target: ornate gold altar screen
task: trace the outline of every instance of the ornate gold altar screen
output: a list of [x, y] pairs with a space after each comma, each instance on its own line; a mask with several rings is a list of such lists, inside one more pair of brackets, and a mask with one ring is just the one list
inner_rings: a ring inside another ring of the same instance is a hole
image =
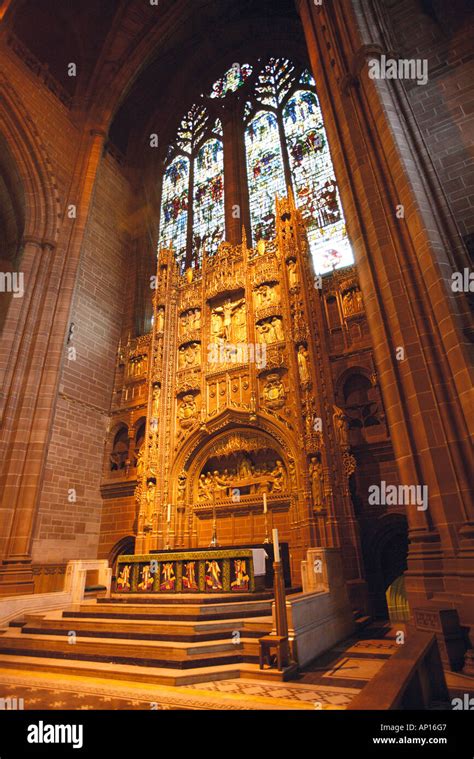
[[[309, 546], [343, 546], [347, 580], [360, 578], [358, 540], [347, 480], [356, 465], [349, 449], [346, 420], [335, 404], [323, 320], [321, 290], [311, 268], [303, 223], [291, 197], [277, 201], [277, 238], [249, 248], [244, 234], [241, 246], [222, 243], [214, 256], [203, 255], [202, 266], [180, 275], [171, 248], [159, 251], [148, 374], [148, 404], [145, 440], [138, 463], [136, 553], [145, 554], [154, 549], [208, 547], [212, 536], [213, 508], [214, 503], [220, 545], [262, 544], [268, 525], [279, 528], [280, 540], [289, 542], [293, 572], [299, 576], [299, 564]], [[268, 504], [267, 527], [263, 511], [263, 493]]]

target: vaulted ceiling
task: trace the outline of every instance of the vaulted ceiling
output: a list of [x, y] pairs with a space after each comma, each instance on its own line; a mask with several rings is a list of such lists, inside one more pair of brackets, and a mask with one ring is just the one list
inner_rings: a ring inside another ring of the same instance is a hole
[[[269, 55], [284, 55], [306, 61], [303, 30], [293, 0], [158, 0], [157, 6], [141, 0], [4, 0], [5, 19], [12, 31], [74, 99], [76, 111], [93, 114], [98, 125], [110, 130], [110, 139], [125, 153], [137, 135], [144, 134], [150, 125], [162, 135], [171, 134], [179, 114], [231, 64]], [[67, 67], [70, 62], [77, 63], [78, 74], [76, 78], [68, 76]]]
[[[96, 64], [115, 15], [120, 5], [120, 0], [80, 0], [80, 2], [59, 0], [20, 0], [11, 3], [9, 10], [11, 27], [14, 33], [42, 64], [48, 67], [51, 74], [70, 94], [74, 94], [77, 82], [89, 79]], [[79, 77], [68, 76], [68, 65], [71, 61], [77, 64]]]

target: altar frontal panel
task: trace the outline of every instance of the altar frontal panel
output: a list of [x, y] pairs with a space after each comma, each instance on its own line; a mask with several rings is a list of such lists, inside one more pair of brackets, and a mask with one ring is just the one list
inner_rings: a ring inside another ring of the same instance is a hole
[[115, 592], [124, 594], [137, 593], [222, 593], [255, 592], [255, 580], [252, 550], [228, 550], [166, 552], [141, 555], [122, 555], [118, 557], [115, 586]]

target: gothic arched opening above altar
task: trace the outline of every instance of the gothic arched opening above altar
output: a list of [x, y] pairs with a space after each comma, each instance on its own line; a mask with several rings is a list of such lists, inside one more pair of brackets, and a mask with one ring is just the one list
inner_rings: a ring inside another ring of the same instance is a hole
[[219, 433], [197, 446], [188, 458], [188, 464], [181, 474], [186, 485], [178, 495], [178, 500], [190, 502], [197, 507], [216, 502], [228, 501], [234, 503], [261, 504], [265, 493], [270, 503], [273, 499], [288, 500], [296, 487], [296, 480], [294, 460], [289, 452], [285, 450], [281, 443], [268, 434], [260, 431], [243, 428]]

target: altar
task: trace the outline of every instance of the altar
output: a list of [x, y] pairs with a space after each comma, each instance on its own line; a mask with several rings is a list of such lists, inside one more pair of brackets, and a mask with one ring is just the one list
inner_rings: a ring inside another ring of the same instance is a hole
[[252, 592], [265, 589], [265, 578], [268, 574], [268, 563], [272, 557], [272, 545], [262, 547], [192, 549], [186, 550], [165, 550], [139, 555], [119, 555], [117, 562], [115, 588], [115, 593], [223, 593]]

